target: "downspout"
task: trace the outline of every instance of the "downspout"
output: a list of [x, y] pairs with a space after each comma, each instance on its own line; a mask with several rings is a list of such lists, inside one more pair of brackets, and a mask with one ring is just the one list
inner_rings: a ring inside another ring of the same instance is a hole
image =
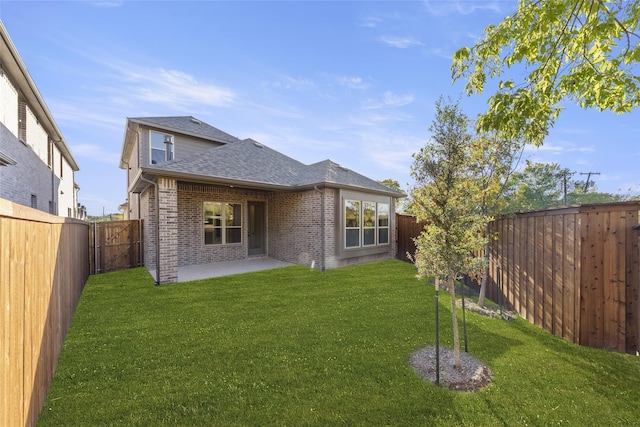
[[[153, 185], [154, 189], [156, 205], [156, 212], [155, 216], [156, 224], [156, 278], [155, 285], [160, 286], [160, 226], [159, 221], [160, 217], [159, 210], [159, 192], [157, 183], [146, 179], [141, 174], [140, 178], [142, 181]], [[140, 153], [140, 135], [139, 131], [132, 129], [127, 124], [127, 130], [136, 133], [137, 156], [138, 168], [141, 168]], [[138, 194], [138, 219], [141, 219], [140, 194]], [[129, 171], [127, 169], [127, 180], [128, 178]], [[126, 167], [129, 167], [128, 162]]]
[[51, 158], [47, 160], [51, 160], [51, 202], [52, 204], [49, 210], [51, 215], [58, 215], [57, 209], [56, 196], [57, 192], [55, 186], [55, 162], [54, 147], [55, 147], [53, 139], [49, 139], [50, 148], [50, 152]]
[[321, 271], [325, 271], [325, 196], [324, 198], [325, 193], [316, 186], [318, 185], [314, 185], [315, 190], [320, 193], [321, 197]]
[[[144, 246], [142, 237], [143, 237], [142, 219], [141, 216], [141, 200], [140, 193], [135, 193], [137, 198], [137, 217], [139, 224], [139, 259], [138, 266], [142, 266], [144, 258]], [[140, 135], [139, 131], [132, 129], [128, 125], [126, 129], [136, 134], [137, 162], [137, 167], [140, 168]], [[130, 182], [130, 166], [129, 162], [127, 162], [123, 161], [127, 166], [127, 189], [129, 188]], [[131, 210], [130, 205], [131, 201], [128, 194], [127, 201], [128, 209]], [[156, 198], [157, 196], [157, 190], [156, 192]], [[145, 180], [147, 182], [151, 181]]]
[[157, 183], [149, 180], [148, 180], [142, 176], [139, 178], [143, 181], [153, 185], [155, 194], [156, 210], [155, 214], [156, 226], [156, 278], [155, 285], [158, 286], [160, 285], [160, 244], [159, 240], [160, 236], [160, 228], [159, 221], [160, 217], [159, 212], [159, 194], [158, 187]]

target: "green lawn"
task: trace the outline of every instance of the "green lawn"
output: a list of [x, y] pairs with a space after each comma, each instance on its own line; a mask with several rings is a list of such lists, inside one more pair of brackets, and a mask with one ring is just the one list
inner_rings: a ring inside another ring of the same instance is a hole
[[[640, 420], [640, 357], [578, 347], [550, 335], [520, 319], [514, 323], [467, 313], [469, 352], [489, 365], [495, 374], [492, 384], [478, 392], [453, 392], [422, 380], [407, 363], [412, 351], [434, 343], [434, 289], [424, 281], [417, 281], [413, 266], [397, 260], [321, 272], [300, 266], [158, 287], [143, 268], [91, 276], [81, 297], [38, 426], [152, 425], [213, 426], [254, 425], [408, 425], [595, 425], [636, 425]], [[451, 346], [450, 300], [446, 294], [440, 296], [441, 326], [444, 345]]]

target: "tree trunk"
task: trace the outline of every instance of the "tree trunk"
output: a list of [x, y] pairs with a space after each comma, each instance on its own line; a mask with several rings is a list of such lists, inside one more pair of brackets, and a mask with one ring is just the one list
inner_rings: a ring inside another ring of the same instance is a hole
[[489, 253], [490, 247], [489, 240], [489, 224], [487, 223], [486, 229], [487, 243], [485, 243], [485, 256], [484, 254], [485, 262], [485, 266], [484, 273], [482, 279], [477, 303], [479, 307], [484, 308], [484, 301], [486, 293], [486, 289], [489, 272]]
[[453, 329], [454, 337], [455, 364], [455, 368], [459, 370], [461, 366], [460, 355], [460, 345], [458, 325], [457, 318], [457, 314], [455, 294], [455, 283], [454, 274], [450, 274], [448, 278], [448, 289], [451, 297]]

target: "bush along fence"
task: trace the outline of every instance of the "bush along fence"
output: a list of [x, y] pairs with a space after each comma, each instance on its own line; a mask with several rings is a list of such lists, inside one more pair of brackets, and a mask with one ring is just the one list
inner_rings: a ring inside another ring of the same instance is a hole
[[[506, 308], [515, 311], [532, 323], [559, 337], [581, 345], [630, 353], [639, 352], [640, 314], [640, 231], [639, 220], [640, 202], [620, 202], [622, 203], [586, 205], [518, 214], [492, 222], [490, 228], [496, 239], [490, 241], [489, 268], [486, 297], [494, 301], [502, 301]], [[471, 281], [471, 286], [479, 287], [478, 281]]]
[[141, 266], [143, 262], [142, 247], [143, 229], [141, 220], [128, 220], [124, 221], [95, 222], [90, 225], [89, 234], [89, 251], [90, 273], [95, 274]]
[[0, 426], [34, 426], [48, 391], [72, 316], [89, 273], [88, 246], [88, 222], [53, 216], [0, 198], [0, 308], [0, 351], [2, 355], [0, 362]]

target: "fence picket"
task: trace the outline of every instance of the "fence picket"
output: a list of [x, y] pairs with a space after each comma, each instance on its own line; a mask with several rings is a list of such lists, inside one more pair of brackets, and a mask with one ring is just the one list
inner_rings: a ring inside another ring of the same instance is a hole
[[[490, 240], [490, 263], [486, 294], [488, 298], [498, 301], [497, 275], [500, 270], [505, 306], [513, 308], [523, 317], [551, 333], [578, 344], [630, 353], [640, 352], [640, 227], [638, 223], [639, 201], [586, 205], [518, 214], [513, 218], [498, 219], [490, 224], [490, 232], [499, 234], [497, 240]], [[416, 222], [404, 219], [397, 222], [399, 239], [410, 240], [411, 234], [422, 228], [412, 229]]]

